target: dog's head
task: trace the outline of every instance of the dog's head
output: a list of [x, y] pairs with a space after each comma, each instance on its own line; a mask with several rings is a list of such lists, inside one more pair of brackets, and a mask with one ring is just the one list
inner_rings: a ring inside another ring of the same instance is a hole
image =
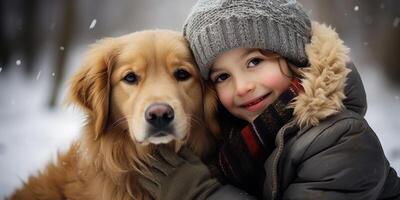
[[88, 115], [88, 124], [94, 129], [92, 139], [96, 140], [109, 132], [129, 135], [133, 142], [144, 145], [166, 143], [173, 141], [184, 141], [198, 139], [199, 135], [190, 135], [201, 130], [208, 129], [217, 132], [216, 122], [212, 118], [215, 107], [215, 95], [211, 94], [202, 83], [200, 74], [194, 62], [187, 43], [180, 33], [169, 31], [156, 30], [158, 31], [143, 31], [115, 38], [106, 38], [96, 43], [89, 52], [81, 68], [71, 81], [70, 100], [84, 109]]

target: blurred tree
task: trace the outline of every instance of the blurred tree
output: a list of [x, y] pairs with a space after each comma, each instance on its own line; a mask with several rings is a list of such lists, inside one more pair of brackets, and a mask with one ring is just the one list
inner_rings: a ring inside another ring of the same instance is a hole
[[22, 51], [22, 55], [24, 59], [24, 64], [23, 66], [27, 75], [32, 75], [35, 67], [34, 63], [36, 55], [38, 51], [36, 32], [37, 19], [38, 13], [37, 15], [38, 5], [38, 0], [26, 0], [22, 2], [22, 25], [20, 34], [17, 40], [21, 42], [19, 45]]
[[6, 70], [6, 65], [9, 62], [11, 53], [11, 48], [9, 42], [8, 38], [7, 40], [6, 28], [5, 30], [6, 24], [6, 18], [7, 20], [5, 9], [5, 3], [6, 2], [2, 1], [0, 3], [0, 68], [1, 66], [2, 70]]
[[2, 68], [6, 70], [12, 56], [17, 54], [24, 58], [21, 65], [24, 69], [25, 75], [31, 75], [34, 69], [34, 63], [37, 52], [37, 36], [36, 27], [38, 0], [2, 0], [0, 3], [0, 40], [1, 44], [0, 49], [0, 63]]
[[62, 24], [61, 22], [62, 28], [61, 33], [59, 36], [55, 51], [60, 53], [58, 53], [55, 58], [54, 73], [53, 85], [52, 83], [50, 97], [48, 105], [52, 108], [56, 105], [62, 81], [64, 77], [66, 65], [66, 60], [67, 54], [71, 48], [70, 47], [71, 41], [73, 37], [73, 33], [75, 17], [75, 8], [76, 0], [64, 0], [64, 5], [65, 7], [62, 19]]

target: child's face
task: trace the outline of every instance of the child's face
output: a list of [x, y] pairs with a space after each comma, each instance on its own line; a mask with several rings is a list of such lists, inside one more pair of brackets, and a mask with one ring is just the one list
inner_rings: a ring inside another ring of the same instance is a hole
[[235, 116], [245, 120], [251, 122], [260, 114], [286, 90], [290, 85], [292, 75], [285, 60], [272, 53], [262, 53], [259, 49], [241, 48], [237, 48], [226, 52], [217, 57], [211, 70], [210, 78], [213, 82], [215, 86], [217, 94], [221, 102], [226, 109]]

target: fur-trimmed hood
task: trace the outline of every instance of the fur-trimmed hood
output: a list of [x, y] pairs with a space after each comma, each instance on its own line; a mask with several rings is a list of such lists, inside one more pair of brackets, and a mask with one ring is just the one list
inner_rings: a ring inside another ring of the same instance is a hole
[[[344, 101], [346, 97], [345, 92], [346, 81], [348, 73], [351, 71], [346, 65], [349, 60], [348, 54], [349, 50], [343, 43], [336, 32], [332, 28], [325, 25], [313, 22], [312, 27], [312, 35], [311, 42], [305, 47], [309, 62], [309, 66], [301, 69], [302, 81], [304, 92], [299, 95], [292, 104], [294, 108], [294, 116], [298, 123], [301, 127], [308, 126], [316, 126], [321, 120], [338, 112], [344, 107]], [[361, 87], [363, 89], [362, 84], [360, 79]]]

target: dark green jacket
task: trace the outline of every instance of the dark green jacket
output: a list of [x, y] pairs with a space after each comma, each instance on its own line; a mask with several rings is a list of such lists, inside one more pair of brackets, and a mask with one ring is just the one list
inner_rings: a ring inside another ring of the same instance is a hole
[[[304, 89], [304, 94], [299, 95], [294, 104], [294, 119], [282, 127], [278, 133], [275, 140], [276, 148], [264, 163], [265, 175], [264, 184], [262, 193], [263, 199], [361, 199], [400, 199], [400, 180], [395, 172], [391, 167], [385, 156], [377, 136], [364, 119], [367, 105], [364, 89], [359, 74], [351, 63], [346, 67], [348, 49], [342, 43], [336, 32], [326, 26], [314, 23], [312, 42], [305, 48], [309, 57], [310, 67], [304, 71], [302, 85]], [[238, 195], [241, 191], [231, 186], [223, 186], [212, 195], [208, 199], [252, 199], [247, 195]], [[255, 131], [262, 130], [260, 121], [261, 116], [252, 124]]]

